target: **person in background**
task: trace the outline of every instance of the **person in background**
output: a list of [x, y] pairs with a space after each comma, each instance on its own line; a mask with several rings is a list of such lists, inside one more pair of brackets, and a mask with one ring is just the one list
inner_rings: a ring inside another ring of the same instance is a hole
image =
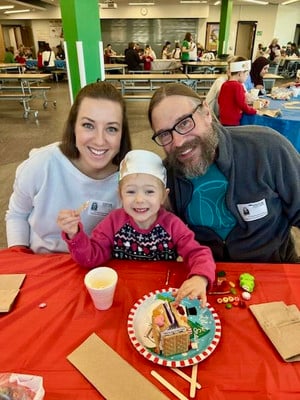
[[299, 50], [295, 42], [291, 43], [291, 57], [296, 58], [298, 58], [300, 55]]
[[26, 61], [25, 54], [23, 52], [19, 52], [19, 53], [16, 57], [15, 62], [20, 64], [23, 66], [21, 67], [22, 69], [23, 74], [26, 70]]
[[37, 66], [39, 70], [42, 70], [43, 68], [43, 57], [44, 45], [42, 44], [41, 43], [38, 49], [37, 56]]
[[63, 47], [61, 45], [57, 45], [56, 48], [56, 59], [63, 60], [65, 60], [65, 53]]
[[271, 64], [279, 64], [280, 60], [281, 53], [280, 52], [281, 47], [280, 46], [277, 38], [274, 38], [270, 44], [267, 51], [269, 55], [269, 59]]
[[128, 66], [128, 71], [142, 70], [141, 63], [142, 62], [136, 49], [135, 48], [135, 43], [133, 42], [129, 42], [128, 47], [125, 51], [125, 62]]
[[151, 55], [151, 48], [146, 46], [145, 49], [142, 59], [144, 63], [144, 70], [146, 71], [150, 71], [151, 69], [152, 61], [154, 60], [152, 56]]
[[294, 87], [299, 88], [300, 86], [300, 69], [299, 69], [296, 74], [295, 80], [293, 81], [288, 82], [281, 85], [279, 86], [281, 87], [290, 88]]
[[6, 214], [6, 226], [8, 247], [30, 248], [33, 253], [68, 252], [67, 246], [61, 237], [60, 230], [55, 221], [60, 209], [77, 208], [83, 204], [88, 206], [82, 216], [83, 223], [88, 233], [112, 210], [121, 206], [118, 195], [118, 169], [120, 161], [131, 148], [125, 103], [119, 91], [111, 84], [106, 81], [87, 85], [80, 90], [71, 108], [65, 127], [61, 143], [54, 143], [41, 148], [32, 150], [29, 157], [17, 168], [13, 191]]
[[146, 44], [145, 49], [145, 53], [147, 53], [154, 61], [157, 58], [156, 55], [155, 51], [152, 48], [149, 44]]
[[164, 59], [168, 59], [172, 58], [171, 43], [168, 41], [166, 41], [165, 44], [162, 49], [161, 58]]
[[259, 44], [258, 45], [258, 46], [255, 58], [256, 60], [259, 57], [264, 57], [268, 58], [268, 54], [266, 52], [267, 48], [261, 43]]
[[175, 47], [172, 52], [171, 57], [172, 58], [174, 58], [176, 60], [181, 60], [181, 48], [179, 42], [175, 42]]
[[181, 50], [181, 61], [189, 61], [190, 57], [189, 54], [191, 50], [191, 43], [193, 39], [192, 34], [189, 32], [187, 32], [182, 43]]
[[219, 112], [218, 97], [222, 86], [224, 82], [225, 82], [229, 79], [230, 75], [230, 70], [229, 66], [230, 62], [238, 61], [242, 61], [240, 57], [229, 56], [227, 59], [228, 64], [226, 70], [226, 75], [228, 76], [222, 76], [214, 80], [214, 82], [210, 88], [206, 96], [206, 101], [211, 110], [217, 118], [218, 116], [219, 118]]
[[285, 48], [285, 54], [288, 58], [289, 57], [292, 55], [292, 43], [290, 42], [288, 42]]
[[25, 55], [24, 53], [20, 52], [16, 57], [15, 61], [18, 63], [25, 65], [26, 64], [26, 60]]
[[[206, 96], [206, 101], [211, 110], [218, 119], [219, 117], [219, 111], [218, 98], [221, 88], [222, 84], [228, 80], [230, 76], [230, 69], [229, 64], [232, 62], [236, 62], [243, 61], [245, 57], [237, 56], [235, 57], [231, 55], [227, 58], [228, 65], [226, 69], [226, 72], [227, 76], [222, 76], [216, 79], [210, 88]], [[251, 94], [246, 91], [246, 87], [244, 87], [246, 99], [246, 102], [249, 104], [253, 103], [253, 97]]]
[[4, 63], [15, 63], [16, 61], [15, 62], [14, 52], [14, 48], [11, 46], [5, 49]]
[[15, 60], [16, 58], [20, 53], [24, 53], [25, 46], [24, 48], [24, 46], [21, 42], [21, 44], [19, 44], [18, 48], [15, 50], [14, 55]]
[[81, 222], [80, 215], [76, 210], [61, 210], [57, 219], [58, 226], [63, 230], [62, 237], [66, 242], [73, 259], [81, 265], [90, 268], [104, 264], [111, 258], [132, 260], [155, 261], [159, 260], [174, 261], [180, 255], [189, 269], [188, 278], [178, 290], [176, 297], [178, 303], [185, 297], [196, 298], [201, 296], [204, 307], [206, 302], [206, 288], [211, 286], [214, 280], [215, 266], [210, 249], [199, 244], [194, 238], [194, 233], [177, 217], [163, 207], [169, 192], [166, 186], [166, 171], [161, 159], [157, 154], [144, 150], [134, 150], [126, 154], [120, 166], [120, 175], [119, 190], [123, 208], [113, 211], [95, 227], [90, 237], [85, 233], [84, 226]]
[[257, 110], [247, 104], [244, 83], [248, 76], [252, 61], [244, 59], [243, 61], [233, 62], [229, 63], [230, 74], [229, 79], [222, 84], [218, 98], [219, 112], [219, 119], [222, 125], [232, 126], [235, 125], [239, 125], [243, 113], [253, 115], [257, 113]]
[[266, 91], [265, 91], [263, 79], [266, 73], [268, 73], [270, 62], [270, 60], [263, 56], [262, 56], [260, 57], [259, 57], [253, 62], [251, 66], [250, 73], [245, 82], [245, 86], [247, 90], [248, 91], [249, 91], [254, 88], [260, 90], [259, 94], [262, 95], [266, 94]]
[[25, 47], [24, 50], [24, 54], [26, 59], [33, 59], [33, 49], [30, 47]]
[[116, 55], [117, 53], [112, 49], [112, 45], [111, 44], [107, 44], [106, 48], [104, 50], [104, 63], [106, 64], [111, 63], [111, 57]]
[[189, 57], [189, 61], [197, 61], [198, 59], [197, 45], [193, 39], [194, 38], [191, 38], [190, 47]]
[[[165, 164], [168, 174], [167, 185], [170, 190], [169, 197], [172, 209], [195, 233], [196, 240], [210, 247], [216, 261], [247, 262], [294, 263], [299, 262], [291, 232], [291, 226], [300, 227], [300, 155], [289, 141], [282, 135], [265, 126], [249, 126], [223, 127], [212, 116], [209, 108], [199, 95], [188, 86], [178, 83], [169, 83], [156, 90], [149, 104], [148, 115], [150, 124], [154, 132], [152, 139], [163, 148], [166, 154]], [[245, 206], [250, 213], [244, 213]]]
[[55, 55], [54, 51], [52, 51], [49, 44], [47, 42], [42, 53], [42, 55], [43, 71], [47, 73], [53, 69], [54, 69], [55, 65]]
[[200, 60], [204, 53], [204, 49], [205, 50], [203, 45], [202, 44], [198, 42], [197, 45], [197, 59]]

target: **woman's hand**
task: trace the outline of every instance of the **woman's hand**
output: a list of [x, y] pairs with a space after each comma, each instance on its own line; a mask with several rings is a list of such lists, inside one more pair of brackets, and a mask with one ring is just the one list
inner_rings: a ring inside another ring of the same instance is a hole
[[206, 291], [208, 281], [206, 277], [202, 276], [195, 275], [188, 279], [189, 280], [184, 281], [180, 288], [173, 293], [175, 299], [175, 303], [179, 304], [185, 296], [190, 299], [194, 299], [199, 298], [201, 299], [201, 306], [204, 307], [206, 306], [207, 298]]
[[65, 232], [70, 240], [71, 239], [78, 233], [78, 225], [80, 221], [80, 215], [77, 211], [73, 210], [61, 210], [58, 215], [57, 219], [57, 223], [61, 230]]

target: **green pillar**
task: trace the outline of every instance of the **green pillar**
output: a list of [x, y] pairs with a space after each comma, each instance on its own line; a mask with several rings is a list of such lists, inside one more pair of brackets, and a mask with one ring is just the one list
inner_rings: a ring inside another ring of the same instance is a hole
[[103, 48], [100, 25], [98, 0], [60, 0], [62, 21], [65, 43], [66, 59], [68, 71], [68, 76], [70, 89], [71, 103], [79, 90], [88, 83], [95, 82], [99, 77], [102, 81], [105, 78], [104, 73]]
[[222, 0], [221, 7], [220, 26], [219, 35], [218, 54], [227, 54], [228, 43], [228, 39], [230, 30], [231, 17], [232, 13], [233, 1], [231, 0]]

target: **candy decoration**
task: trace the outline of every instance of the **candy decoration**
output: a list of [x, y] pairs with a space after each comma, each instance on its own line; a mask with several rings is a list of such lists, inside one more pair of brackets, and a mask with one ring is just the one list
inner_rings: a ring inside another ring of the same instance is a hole
[[254, 289], [255, 284], [255, 280], [254, 276], [248, 273], [245, 273], [241, 274], [239, 279], [240, 287], [244, 290], [250, 293], [252, 293]]
[[242, 298], [245, 300], [250, 300], [251, 298], [251, 294], [249, 292], [245, 291], [243, 292], [242, 293]]

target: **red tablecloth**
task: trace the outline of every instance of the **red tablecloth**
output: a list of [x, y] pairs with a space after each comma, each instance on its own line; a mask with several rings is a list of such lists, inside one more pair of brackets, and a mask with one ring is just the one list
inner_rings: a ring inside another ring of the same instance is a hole
[[[136, 301], [151, 291], [164, 288], [168, 268], [171, 268], [169, 287], [178, 287], [187, 274], [181, 263], [111, 261], [109, 264], [118, 271], [119, 279], [113, 306], [109, 311], [96, 311], [84, 286], [83, 280], [86, 270], [74, 263], [68, 254], [37, 255], [11, 250], [2, 250], [0, 254], [0, 273], [26, 273], [25, 281], [10, 313], [0, 315], [0, 372], [13, 372], [40, 375], [44, 377], [45, 400], [94, 400], [103, 398], [84, 377], [65, 358], [90, 335], [94, 332], [146, 377], [165, 392], [170, 399], [176, 399], [149, 375], [152, 368], [156, 370], [188, 397], [189, 391], [189, 384], [173, 373], [169, 368], [156, 365], [141, 356], [133, 347], [127, 335], [127, 319], [130, 309]], [[199, 365], [198, 380], [202, 385], [202, 389], [197, 391], [197, 400], [300, 400], [300, 363], [285, 363], [258, 325], [249, 309], [233, 308], [229, 310], [225, 309], [224, 304], [217, 304], [216, 297], [210, 296], [209, 301], [219, 315], [222, 326], [222, 337], [215, 351]], [[252, 298], [248, 304], [283, 300], [287, 304], [296, 304], [300, 308], [300, 272], [299, 265], [276, 264], [255, 264], [223, 263], [218, 265], [218, 269], [226, 270], [229, 280], [237, 281], [241, 272], [249, 272], [256, 277], [256, 286]], [[191, 367], [185, 367], [185, 372], [191, 375]], [[47, 303], [46, 308], [40, 308], [39, 303]]]

